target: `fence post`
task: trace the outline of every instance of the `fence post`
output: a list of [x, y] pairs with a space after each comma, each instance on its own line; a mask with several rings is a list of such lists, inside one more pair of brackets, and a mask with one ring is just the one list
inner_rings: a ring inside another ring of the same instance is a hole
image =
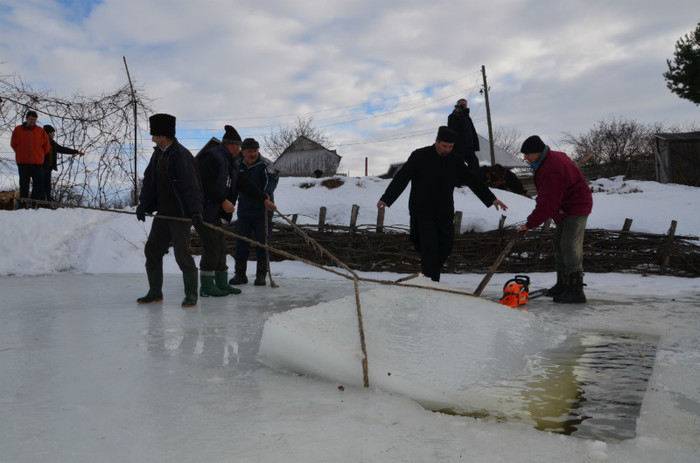
[[499, 225], [498, 228], [499, 230], [503, 230], [506, 218], [508, 217], [504, 215], [502, 215], [499, 221]]
[[377, 233], [383, 233], [384, 231], [385, 208], [378, 208], [377, 217], [377, 222], [376, 229]]
[[663, 253], [661, 261], [661, 274], [664, 274], [667, 267], [668, 267], [670, 259], [670, 254], [672, 250], [672, 245], [674, 240], [677, 224], [677, 220], [672, 220], [668, 233], [667, 241], [667, 245], [659, 247], [659, 252]]
[[299, 215], [295, 213], [295, 214], [292, 215], [292, 219], [291, 220], [292, 224], [296, 224], [297, 222], [298, 216]]
[[357, 220], [359, 212], [359, 206], [355, 204], [353, 204], [351, 209], [350, 226], [350, 232], [354, 232], [356, 228]]
[[626, 218], [624, 223], [623, 226], [622, 231], [627, 232], [629, 232], [631, 228], [631, 225], [633, 221], [634, 220], [630, 218]]
[[455, 236], [459, 236], [461, 232], [461, 227], [462, 223], [463, 213], [462, 211], [456, 211], [454, 215], [454, 232]]
[[537, 265], [539, 261], [541, 253], [540, 250], [541, 247], [544, 246], [545, 236], [546, 233], [549, 229], [551, 225], [552, 219], [547, 219], [542, 227], [541, 233], [535, 252], [533, 259], [535, 265]]
[[319, 218], [318, 229], [319, 232], [323, 232], [325, 227], [325, 221], [326, 217], [327, 209], [325, 206], [321, 206], [319, 214]]

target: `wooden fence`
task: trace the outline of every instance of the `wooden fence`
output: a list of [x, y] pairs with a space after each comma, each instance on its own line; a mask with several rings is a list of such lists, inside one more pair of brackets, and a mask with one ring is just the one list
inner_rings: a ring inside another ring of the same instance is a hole
[[[679, 236], [675, 235], [676, 221], [672, 221], [667, 234], [631, 232], [632, 219], [626, 219], [620, 230], [586, 229], [584, 241], [584, 271], [593, 273], [622, 272], [696, 277], [700, 276], [700, 247], [696, 236]], [[356, 225], [359, 206], [353, 205], [349, 227], [325, 224], [326, 208], [321, 207], [318, 225], [298, 226], [309, 236], [351, 268], [360, 271], [388, 271], [400, 273], [415, 273], [420, 270], [419, 257], [408, 237], [408, 228], [404, 226], [384, 226], [384, 210], [379, 210], [376, 225]], [[516, 232], [514, 228], [504, 226], [505, 216], [501, 221], [499, 229], [491, 231], [459, 233], [462, 213], [458, 211], [455, 215], [455, 241], [453, 250], [445, 266], [445, 273], [485, 273]], [[510, 255], [500, 265], [498, 272], [517, 273], [553, 271], [554, 267], [551, 245], [554, 231], [548, 222], [541, 228], [530, 231], [518, 241]], [[330, 261], [309, 247], [291, 226], [276, 222], [273, 228], [272, 246], [310, 261], [329, 266]], [[201, 244], [197, 236], [193, 234], [190, 248], [194, 254], [201, 254]], [[234, 240], [229, 238], [229, 252], [234, 255]], [[271, 260], [282, 260], [277, 255], [271, 254]], [[234, 232], [233, 225], [225, 228]]]

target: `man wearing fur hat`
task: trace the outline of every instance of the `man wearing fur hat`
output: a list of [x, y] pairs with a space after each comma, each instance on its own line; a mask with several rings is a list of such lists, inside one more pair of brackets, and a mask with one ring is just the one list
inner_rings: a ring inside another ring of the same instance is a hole
[[[143, 183], [136, 212], [138, 220], [145, 221], [146, 214], [157, 211], [145, 246], [146, 268], [149, 286], [149, 291], [145, 296], [137, 299], [138, 303], [152, 303], [163, 299], [162, 287], [163, 279], [163, 257], [168, 251], [171, 240], [176, 261], [183, 274], [185, 297], [182, 302], [182, 307], [190, 307], [196, 305], [198, 297], [198, 270], [193, 258], [189, 253], [190, 230], [192, 225], [198, 227], [202, 221], [203, 194], [196, 162], [190, 151], [180, 144], [175, 137], [175, 117], [168, 114], [155, 114], [149, 118], [150, 130], [155, 147], [149, 163], [144, 173]], [[187, 221], [163, 219], [159, 216], [177, 217], [191, 219], [191, 223]]]
[[[242, 192], [260, 202], [269, 211], [275, 208], [268, 195], [249, 180], [247, 176], [240, 176], [235, 162], [240, 158], [242, 140], [234, 127], [226, 124], [222, 144], [196, 155], [204, 196], [204, 222], [217, 226], [222, 226], [222, 218], [230, 220], [235, 209], [234, 204], [237, 193]], [[225, 236], [216, 230], [201, 226], [198, 230], [203, 246], [203, 254], [200, 262], [201, 296], [213, 296], [218, 297], [230, 294], [238, 294], [242, 291], [228, 284], [227, 247]]]
[[[242, 191], [239, 197], [237, 214], [236, 231], [239, 235], [249, 238], [255, 237], [257, 242], [269, 244], [272, 228], [272, 215], [267, 212], [264, 204], [259, 199]], [[260, 155], [259, 150], [259, 144], [254, 138], [246, 138], [242, 143], [241, 150], [242, 156], [237, 165], [240, 172], [240, 178], [246, 177], [252, 183], [265, 192], [272, 201], [277, 184], [277, 176], [272, 166], [272, 162]], [[234, 284], [245, 284], [249, 281], [246, 274], [247, 268], [247, 261], [250, 249], [249, 243], [237, 239], [235, 250], [235, 274], [229, 283]], [[264, 248], [257, 246], [256, 251], [257, 264], [254, 285], [259, 286], [266, 286], [267, 262], [267, 254]]]
[[506, 205], [496, 198], [486, 185], [469, 169], [459, 157], [452, 153], [457, 135], [455, 131], [446, 126], [441, 126], [434, 144], [415, 150], [396, 174], [377, 204], [380, 209], [392, 205], [410, 182], [411, 186], [409, 201], [410, 223], [410, 238], [420, 255], [422, 274], [435, 281], [439, 281], [443, 265], [451, 252], [454, 241], [454, 204], [453, 193], [455, 187], [466, 184], [487, 207], [493, 205], [497, 209], [507, 209]]
[[552, 151], [536, 134], [526, 139], [520, 150], [534, 172], [534, 179], [537, 189], [536, 206], [525, 222], [517, 231], [523, 233], [542, 224], [551, 217], [557, 225], [553, 241], [553, 251], [557, 274], [557, 283], [547, 291], [547, 295], [553, 297], [555, 302], [564, 303], [586, 303], [586, 298], [583, 289], [583, 244], [585, 228], [588, 216], [592, 210], [592, 195], [584, 176], [574, 162], [563, 152]]

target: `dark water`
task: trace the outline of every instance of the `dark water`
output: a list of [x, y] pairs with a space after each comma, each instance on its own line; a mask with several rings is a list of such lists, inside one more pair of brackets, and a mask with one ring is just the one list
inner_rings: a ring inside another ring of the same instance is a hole
[[[658, 342], [658, 337], [635, 334], [590, 332], [574, 336], [574, 347], [569, 350], [560, 350], [546, 353], [547, 362], [545, 368], [548, 382], [559, 381], [564, 387], [560, 389], [569, 391], [568, 397], [555, 397], [543, 395], [534, 401], [531, 395], [531, 410], [537, 424], [537, 429], [589, 439], [596, 439], [608, 442], [617, 442], [635, 437], [637, 419], [652, 371]], [[548, 409], [550, 417], [537, 412], [553, 401], [569, 406], [560, 408], [561, 414], [551, 413], [552, 407]]]

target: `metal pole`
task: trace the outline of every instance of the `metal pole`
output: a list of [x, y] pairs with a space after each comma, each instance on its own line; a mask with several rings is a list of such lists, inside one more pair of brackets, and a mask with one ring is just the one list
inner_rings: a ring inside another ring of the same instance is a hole
[[487, 80], [486, 78], [485, 67], [486, 66], [482, 65], [483, 85], [483, 89], [485, 98], [485, 102], [487, 115], [487, 119], [489, 139], [490, 154], [491, 160], [491, 165], [496, 165], [495, 156], [493, 134], [489, 101], [488, 92]]

